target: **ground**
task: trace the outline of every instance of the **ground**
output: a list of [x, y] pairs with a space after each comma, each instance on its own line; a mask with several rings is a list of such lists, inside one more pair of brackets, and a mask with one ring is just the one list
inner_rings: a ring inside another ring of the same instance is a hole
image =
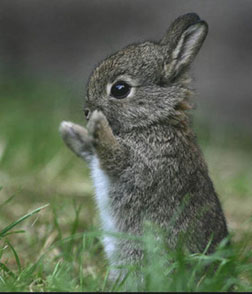
[[[93, 197], [93, 190], [87, 165], [68, 150], [63, 143], [58, 132], [59, 123], [63, 120], [70, 120], [84, 125], [84, 115], [82, 111], [81, 98], [62, 83], [28, 79], [17, 80], [8, 78], [0, 84], [0, 167], [0, 196], [0, 218], [2, 230], [27, 213], [48, 203], [49, 205], [13, 228], [8, 236], [0, 233], [0, 271], [1, 269], [0, 286], [2, 291], [41, 291], [80, 291], [116, 290], [116, 286], [108, 286], [106, 279], [107, 267], [100, 239], [99, 222]], [[252, 213], [252, 149], [251, 132], [241, 127], [225, 125], [217, 126], [204, 120], [197, 110], [195, 115], [194, 126], [201, 146], [209, 167], [210, 175], [221, 200], [233, 241], [239, 250], [243, 250], [244, 258], [240, 265], [244, 267], [244, 275], [239, 279], [246, 284], [238, 289], [249, 290], [252, 286], [252, 280], [245, 271], [252, 273], [250, 257], [246, 257], [247, 252], [251, 251], [252, 241], [251, 217]], [[174, 283], [163, 289], [178, 289], [182, 282]], [[144, 289], [155, 290], [155, 285], [149, 285]], [[179, 290], [200, 289], [193, 286]], [[216, 284], [216, 290], [224, 290]]]

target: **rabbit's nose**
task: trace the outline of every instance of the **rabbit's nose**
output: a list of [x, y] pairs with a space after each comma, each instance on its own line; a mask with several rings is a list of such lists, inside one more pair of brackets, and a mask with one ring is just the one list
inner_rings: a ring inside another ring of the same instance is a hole
[[84, 111], [85, 116], [87, 120], [89, 120], [91, 112], [90, 111], [88, 108], [85, 108]]

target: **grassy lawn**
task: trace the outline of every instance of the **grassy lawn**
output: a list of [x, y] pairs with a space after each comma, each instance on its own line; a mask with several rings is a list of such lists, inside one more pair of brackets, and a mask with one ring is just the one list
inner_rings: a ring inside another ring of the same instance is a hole
[[[123, 289], [120, 283], [111, 284], [107, 280], [108, 269], [100, 240], [99, 221], [92, 195], [93, 191], [88, 169], [86, 164], [71, 153], [64, 145], [58, 133], [59, 123], [63, 120], [71, 120], [83, 125], [82, 104], [81, 97], [62, 84], [28, 79], [24, 80], [6, 80], [0, 84], [0, 219], [0, 291], [110, 291]], [[194, 123], [198, 138], [208, 163], [210, 173], [220, 197], [232, 236], [235, 251], [227, 253], [222, 247], [214, 256], [207, 258], [200, 255], [186, 255], [179, 251], [168, 256], [173, 262], [168, 266], [163, 264], [158, 247], [148, 233], [142, 240], [146, 247], [147, 256], [143, 271], [146, 278], [145, 291], [226, 291], [234, 281], [237, 291], [252, 291], [252, 260], [251, 256], [252, 240], [252, 145], [251, 134], [242, 129], [227, 126], [215, 127], [207, 123], [198, 115]], [[199, 278], [200, 269], [212, 260], [222, 262], [221, 266], [212, 278], [203, 275]], [[47, 204], [48, 205], [14, 226], [14, 222], [30, 212]], [[136, 289], [130, 275], [128, 279], [131, 289]], [[13, 223], [13, 227], [4, 233], [4, 228]]]

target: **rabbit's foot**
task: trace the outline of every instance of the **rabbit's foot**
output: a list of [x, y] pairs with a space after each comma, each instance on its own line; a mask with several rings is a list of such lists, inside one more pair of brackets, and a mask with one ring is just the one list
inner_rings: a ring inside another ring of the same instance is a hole
[[64, 141], [69, 148], [77, 155], [87, 160], [89, 156], [93, 153], [92, 150], [92, 146], [91, 139], [88, 134], [88, 132], [86, 129], [79, 125], [75, 124], [71, 122], [64, 121], [60, 124], [60, 128], [59, 130]]
[[87, 126], [88, 133], [92, 140], [93, 145], [96, 152], [99, 158], [101, 167], [111, 173], [117, 173], [121, 171], [128, 159], [128, 153], [125, 149], [123, 145], [121, 145], [118, 137], [114, 136], [113, 132], [104, 114], [100, 111], [95, 110], [92, 114]]
[[114, 149], [114, 147], [118, 145], [118, 144], [114, 136], [111, 128], [104, 114], [100, 111], [95, 110], [92, 114], [87, 126], [88, 133], [91, 138], [92, 138], [92, 142], [98, 153], [109, 152]]
[[89, 135], [93, 140], [94, 145], [95, 144], [99, 144], [99, 141], [106, 141], [106, 134], [111, 133], [111, 129], [110, 128], [107, 120], [103, 113], [100, 111], [95, 110], [92, 114], [87, 126], [88, 131]]

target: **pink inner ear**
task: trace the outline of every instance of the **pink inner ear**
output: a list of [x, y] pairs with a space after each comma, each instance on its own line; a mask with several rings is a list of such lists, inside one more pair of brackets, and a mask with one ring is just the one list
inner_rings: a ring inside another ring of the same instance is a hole
[[186, 38], [188, 39], [185, 43], [183, 52], [184, 54], [180, 57], [182, 58], [186, 58], [186, 56], [190, 56], [189, 57], [193, 55], [195, 50], [199, 46], [199, 42], [201, 42], [201, 39], [204, 34], [204, 27], [202, 26], [199, 27], [193, 26], [190, 32], [190, 27], [189, 29], [188, 34], [191, 34]]
[[174, 59], [178, 59], [178, 62], [183, 61], [181, 60], [186, 59], [194, 56], [195, 50], [197, 50], [201, 44], [202, 40], [202, 37], [204, 37], [205, 29], [206, 28], [202, 25], [197, 24], [188, 28], [182, 35], [172, 55]]
[[206, 36], [207, 32], [207, 27], [206, 25], [202, 23], [198, 23], [189, 27], [186, 31], [184, 31], [180, 38], [176, 47], [172, 52], [172, 56], [171, 67], [174, 68], [170, 70], [175, 73], [175, 76], [185, 67], [189, 65], [197, 54]]
[[160, 42], [161, 45], [167, 45], [172, 46], [174, 47], [178, 41], [178, 39], [182, 34], [188, 27], [200, 22], [200, 17], [195, 13], [188, 13], [179, 17], [173, 21], [168, 30], [165, 36], [164, 36]]

